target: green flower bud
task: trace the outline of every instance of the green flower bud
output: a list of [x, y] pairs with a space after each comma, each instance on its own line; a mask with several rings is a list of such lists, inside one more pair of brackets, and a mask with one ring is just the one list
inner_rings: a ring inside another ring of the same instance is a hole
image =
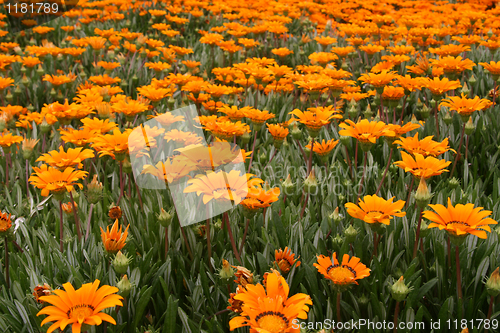
[[365, 111], [364, 112], [364, 116], [365, 118], [370, 120], [373, 116], [374, 113], [373, 112], [371, 109], [371, 107], [369, 103]]
[[414, 196], [417, 203], [420, 209], [424, 209], [429, 203], [432, 196], [427, 186], [424, 177], [420, 178], [420, 182], [418, 187]]
[[174, 214], [172, 210], [166, 211], [162, 208], [161, 209], [160, 214], [157, 215], [158, 220], [160, 224], [161, 225], [166, 228], [169, 226], [174, 216]]
[[448, 181], [448, 182], [450, 189], [454, 189], [459, 186], [460, 186], [460, 180], [455, 177], [454, 177]]
[[119, 290], [119, 295], [121, 295], [123, 297], [128, 297], [132, 288], [133, 287], [128, 278], [125, 274], [117, 284], [116, 286]]
[[330, 228], [332, 228], [335, 226], [336, 226], [342, 221], [343, 217], [340, 213], [339, 215], [339, 209], [340, 208], [336, 207], [332, 214], [331, 213], [328, 217], [330, 224]]
[[[420, 116], [424, 119], [427, 119], [429, 117], [431, 110], [425, 105], [423, 105], [423, 106], [419, 111]], [[432, 102], [433, 100], [435, 105], [435, 101], [433, 99], [431, 102], [431, 106], [432, 106]]]
[[291, 130], [292, 137], [296, 140], [300, 140], [302, 137], [302, 132], [299, 128], [295, 122], [294, 121], [292, 132]]
[[486, 288], [489, 295], [495, 297], [499, 295], [500, 295], [500, 274], [498, 266], [496, 269], [491, 275], [486, 282]]
[[338, 233], [336, 236], [332, 238], [332, 242], [334, 247], [340, 249], [342, 246], [344, 242], [344, 240]]
[[353, 243], [355, 240], [357, 236], [358, 232], [358, 230], [351, 225], [349, 225], [344, 231], [345, 238], [346, 242], [351, 243]]
[[305, 180], [303, 184], [303, 188], [306, 193], [311, 194], [315, 194], [318, 188], [318, 184], [317, 180], [315, 176], [314, 169], [313, 169]]
[[295, 189], [295, 184], [292, 182], [290, 174], [288, 174], [287, 178], [282, 183], [282, 187], [284, 191], [284, 193], [288, 195], [293, 193]]
[[229, 282], [234, 276], [234, 271], [233, 269], [227, 260], [223, 259], [222, 261], [223, 261], [222, 267], [219, 272], [219, 275], [221, 279], [227, 281], [225, 282]]
[[470, 135], [474, 133], [475, 127], [472, 121], [472, 117], [471, 119], [470, 117], [465, 126], [465, 134], [469, 136]]
[[341, 135], [339, 139], [342, 144], [348, 147], [350, 146], [351, 141], [351, 137], [349, 136], [343, 136]]
[[87, 189], [87, 199], [89, 203], [93, 204], [97, 204], [101, 199], [103, 192], [103, 187], [102, 183], [98, 182], [97, 179], [97, 175], [94, 175], [93, 180], [88, 184]]
[[451, 113], [447, 110], [446, 109], [445, 115], [443, 117], [443, 121], [448, 125], [450, 125], [452, 122], [452, 118]]
[[112, 264], [114, 269], [117, 274], [125, 274], [131, 261], [131, 258], [125, 255], [120, 251], [119, 250], [112, 262]]
[[420, 234], [420, 238], [425, 238], [431, 231], [432, 230], [428, 228], [428, 224], [423, 220], [421, 221]]
[[363, 305], [363, 306], [368, 304], [370, 302], [370, 298], [368, 297], [364, 294], [362, 294], [358, 299], [358, 304]]
[[404, 279], [402, 275], [399, 280], [392, 285], [391, 290], [391, 294], [394, 299], [399, 302], [403, 301], [407, 296], [408, 294], [413, 288], [409, 288], [404, 282]]

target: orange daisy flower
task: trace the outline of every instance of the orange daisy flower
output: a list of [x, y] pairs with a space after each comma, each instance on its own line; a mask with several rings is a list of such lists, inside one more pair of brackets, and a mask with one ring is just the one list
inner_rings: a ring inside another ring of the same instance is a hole
[[110, 231], [108, 226], [105, 233], [101, 226], [101, 237], [105, 250], [109, 253], [114, 254], [123, 249], [126, 244], [126, 240], [128, 235], [128, 229], [130, 225], [128, 225], [122, 233], [122, 226], [118, 227], [118, 218], [114, 223]]
[[425, 157], [432, 156], [436, 157], [444, 153], [449, 150], [456, 152], [452, 149], [449, 146], [448, 138], [446, 138], [441, 142], [437, 142], [432, 140], [433, 136], [426, 137], [421, 140], [418, 140], [419, 134], [418, 132], [412, 137], [402, 137], [398, 140], [393, 143], [398, 145], [412, 155], [419, 154]]
[[282, 249], [276, 250], [275, 251], [275, 260], [274, 262], [275, 266], [279, 267], [280, 271], [285, 274], [288, 273], [293, 266], [296, 265], [296, 267], [300, 266], [301, 262], [297, 260], [301, 257], [299, 256], [295, 259], [295, 254], [290, 251], [292, 250], [287, 247], [286, 246], [284, 252]]
[[36, 167], [33, 167], [34, 172], [29, 179], [30, 183], [39, 189], [42, 189], [41, 194], [43, 196], [47, 196], [51, 193], [57, 196], [60, 196], [66, 192], [71, 192], [75, 186], [83, 188], [83, 185], [76, 182], [86, 177], [88, 173], [85, 171], [76, 170], [70, 167], [62, 171], [44, 164], [40, 168]]
[[492, 104], [488, 99], [482, 99], [478, 96], [476, 96], [472, 99], [468, 98], [466, 94], [462, 92], [461, 97], [457, 96], [448, 96], [448, 98], [442, 101], [439, 106], [446, 106], [450, 108], [450, 110], [455, 111], [459, 114], [464, 122], [467, 122], [470, 116], [474, 111], [478, 111], [483, 110], [491, 106]]
[[410, 155], [404, 152], [401, 152], [402, 157], [402, 161], [398, 161], [394, 162], [395, 165], [401, 168], [406, 172], [410, 172], [417, 178], [422, 178], [422, 177], [426, 179], [432, 176], [439, 175], [443, 173], [448, 171], [446, 167], [451, 164], [451, 161], [440, 160], [432, 156], [425, 157], [420, 154], [414, 154], [415, 159]]
[[357, 280], [370, 276], [370, 269], [360, 262], [360, 258], [355, 257], [349, 258], [349, 254], [344, 254], [341, 263], [337, 260], [337, 254], [334, 252], [331, 258], [323, 255], [317, 256], [318, 263], [313, 264], [317, 269], [319, 273], [323, 274], [324, 277], [332, 281], [336, 288], [340, 291], [344, 291], [353, 284], [358, 284]]
[[55, 150], [49, 152], [39, 157], [36, 162], [42, 161], [53, 167], [55, 167], [62, 171], [68, 167], [79, 168], [83, 167], [82, 161], [89, 158], [93, 158], [95, 156], [93, 151], [89, 149], [83, 149], [82, 147], [74, 148], [70, 148], [65, 152], [63, 146], [59, 146], [59, 151]]
[[393, 203], [394, 197], [393, 197], [388, 200], [378, 197], [376, 194], [371, 196], [367, 194], [363, 199], [359, 199], [358, 205], [351, 203], [346, 203], [345, 206], [349, 215], [370, 224], [381, 224], [390, 225], [390, 221], [395, 216], [401, 217], [406, 215], [406, 213], [401, 211], [405, 204], [405, 201], [399, 200]]
[[491, 218], [487, 218], [493, 211], [483, 210], [483, 207], [474, 207], [474, 204], [470, 203], [464, 205], [462, 204], [457, 204], [456, 206], [452, 206], [450, 197], [448, 200], [448, 207], [439, 204], [433, 205], [428, 205], [436, 212], [428, 211], [423, 211], [423, 217], [433, 222], [427, 228], [433, 228], [437, 227], [441, 230], [446, 230], [452, 237], [461, 238], [466, 237], [469, 233], [483, 239], [487, 238], [486, 232], [491, 232], [490, 226], [499, 223]]

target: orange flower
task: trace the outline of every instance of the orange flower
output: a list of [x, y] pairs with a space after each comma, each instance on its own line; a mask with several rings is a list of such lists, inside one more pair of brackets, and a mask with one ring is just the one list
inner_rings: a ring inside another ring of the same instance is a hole
[[395, 72], [382, 71], [380, 74], [368, 73], [362, 74], [358, 80], [359, 80], [367, 84], [369, 84], [375, 87], [376, 88], [380, 88], [380, 89], [391, 82], [391, 81], [397, 77]]
[[0, 77], [0, 91], [3, 90], [8, 87], [13, 86], [14, 80], [10, 78], [8, 78]]
[[303, 111], [296, 109], [288, 113], [298, 117], [298, 119], [293, 119], [305, 125], [308, 130], [310, 136], [313, 138], [317, 137], [322, 127], [329, 124], [333, 118], [338, 118], [333, 114], [337, 113], [335, 109], [318, 109], [314, 111]]
[[97, 66], [101, 67], [108, 71], [110, 71], [121, 66], [122, 65], [118, 62], [113, 62], [99, 61], [97, 64]]
[[77, 171], [70, 167], [62, 171], [43, 164], [40, 168], [37, 167], [33, 167], [34, 172], [29, 179], [30, 183], [39, 189], [42, 189], [41, 194], [43, 196], [47, 196], [51, 193], [57, 196], [73, 190], [74, 186], [78, 186], [81, 190], [84, 186], [76, 182], [86, 177], [88, 173], [84, 171]]
[[299, 255], [295, 260], [295, 254], [290, 251], [292, 250], [287, 247], [286, 246], [284, 252], [280, 247], [279, 251], [275, 249], [275, 258], [274, 265], [278, 267], [279, 267], [280, 271], [285, 274], [289, 272], [291, 268], [295, 265], [296, 267], [300, 266], [301, 262], [297, 260], [301, 257]]
[[387, 124], [387, 131], [384, 132], [384, 137], [391, 139], [396, 139], [400, 137], [400, 136], [420, 127], [422, 126], [419, 124], [415, 124], [411, 122], [409, 122], [402, 126], [394, 124]]
[[128, 234], [128, 229], [130, 225], [128, 225], [122, 233], [122, 226], [118, 227], [118, 218], [114, 223], [110, 231], [108, 226], [105, 233], [101, 226], [101, 236], [102, 240], [105, 250], [109, 253], [114, 254], [123, 249], [126, 243], [125, 244]]
[[98, 50], [103, 49], [107, 41], [107, 39], [99, 36], [91, 36], [83, 38], [83, 40], [86, 44], [91, 46], [93, 50]]
[[378, 138], [387, 134], [391, 135], [385, 123], [381, 121], [373, 121], [371, 122], [366, 119], [364, 119], [357, 123], [355, 123], [348, 119], [344, 121], [346, 122], [339, 125], [343, 129], [339, 131], [339, 135], [344, 136], [349, 136], [357, 139], [361, 143], [361, 147], [364, 151], [368, 151]]
[[451, 81], [447, 78], [439, 79], [437, 76], [432, 79], [428, 78], [424, 78], [420, 79], [422, 86], [429, 89], [433, 95], [435, 99], [439, 100], [444, 93], [450, 90], [453, 90], [462, 87], [459, 81]]
[[[334, 148], [338, 145], [339, 141], [340, 140], [331, 139], [325, 142], [324, 138], [321, 143], [319, 141], [314, 143], [313, 152], [317, 154], [321, 157], [325, 157], [331, 154]], [[311, 148], [311, 143], [310, 143], [304, 147], [310, 150]]]
[[100, 157], [108, 155], [119, 161], [123, 161], [128, 153], [128, 139], [132, 130], [127, 128], [123, 133], [117, 128], [115, 128], [112, 134], [99, 135], [93, 138], [92, 148], [96, 149], [99, 153]]
[[266, 124], [267, 127], [274, 140], [281, 141], [282, 141], [286, 138], [289, 133], [289, 132], [288, 128], [284, 128], [284, 127], [278, 124]]
[[483, 66], [487, 72], [488, 71], [491, 75], [492, 74], [493, 79], [497, 82], [500, 77], [500, 61], [496, 62], [492, 61], [490, 61], [489, 65], [488, 63], [480, 62], [479, 65]]
[[215, 33], [208, 33], [201, 37], [199, 41], [203, 44], [207, 44], [213, 46], [223, 40], [223, 36], [219, 34]]
[[20, 143], [23, 141], [23, 137], [15, 135], [14, 134], [13, 136], [11, 132], [2, 132], [4, 133], [0, 133], [0, 145], [3, 149], [8, 151], [12, 145]]
[[218, 121], [216, 122], [209, 122], [204, 125], [204, 130], [205, 129], [213, 133], [214, 135], [223, 140], [230, 140], [236, 135], [237, 137], [241, 136], [245, 133], [250, 133], [250, 127], [246, 124], [239, 121], [234, 123], [230, 121]]
[[110, 122], [109, 119], [102, 120], [98, 118], [85, 118], [80, 120], [83, 124], [82, 128], [84, 129], [88, 129], [90, 131], [96, 131], [102, 133], [100, 134], [104, 134], [116, 128], [117, 128], [117, 124], [113, 122]]
[[231, 170], [228, 174], [225, 171], [209, 172], [205, 175], [192, 179], [188, 180], [189, 186], [184, 189], [184, 193], [190, 193], [195, 192], [199, 196], [203, 193], [203, 203], [206, 204], [212, 200], [232, 201], [237, 204], [244, 200], [248, 193], [250, 187], [254, 187], [264, 181], [258, 178], [250, 178], [254, 175], [248, 173], [243, 175], [242, 176], [238, 170]]
[[428, 211], [423, 211], [423, 217], [433, 222], [427, 228], [433, 228], [437, 227], [441, 230], [445, 230], [453, 237], [463, 238], [470, 234], [471, 234], [483, 239], [487, 238], [486, 231], [491, 232], [490, 225], [499, 224], [491, 218], [486, 218], [493, 213], [487, 210], [483, 210], [483, 207], [474, 207], [474, 204], [470, 203], [464, 205], [462, 204], [457, 204], [456, 206], [452, 206], [450, 197], [448, 199], [448, 207], [439, 204], [433, 205], [428, 205], [436, 212]]
[[43, 81], [50, 82], [52, 85], [57, 86], [72, 82], [76, 79], [76, 75], [69, 73], [71, 74], [65, 75], [61, 75], [59, 76], [46, 74], [43, 78]]
[[112, 84], [121, 82], [121, 79], [117, 77], [110, 77], [109, 75], [105, 74], [104, 75], [92, 76], [88, 79], [92, 82], [100, 86], [110, 85]]
[[451, 161], [440, 160], [432, 156], [425, 157], [420, 154], [414, 154], [415, 158], [405, 152], [401, 152], [402, 157], [402, 161], [398, 161], [394, 162], [395, 165], [401, 168], [406, 172], [410, 172], [418, 179], [423, 177], [425, 179], [429, 178], [433, 176], [442, 174], [443, 172], [448, 171], [446, 167], [451, 164]]
[[248, 193], [243, 201], [239, 203], [244, 209], [252, 213], [262, 208], [268, 207], [274, 202], [278, 201], [280, 193], [280, 188], [273, 188], [267, 191], [259, 186], [255, 187], [248, 187]]
[[34, 57], [24, 57], [21, 61], [24, 66], [31, 68], [42, 63], [39, 59], [40, 58]]
[[394, 196], [388, 200], [378, 197], [376, 194], [371, 196], [367, 194], [363, 199], [359, 199], [358, 205], [349, 202], [345, 204], [348, 214], [369, 224], [381, 224], [390, 225], [390, 221], [395, 216], [401, 217], [406, 215], [406, 213], [401, 211], [405, 204], [405, 201], [399, 199], [397, 202], [393, 202]]
[[59, 129], [60, 134], [61, 136], [61, 140], [66, 143], [71, 143], [77, 146], [82, 147], [90, 143], [92, 140], [98, 133], [96, 130], [92, 130], [85, 127], [79, 130], [71, 128], [66, 129], [68, 130]]
[[382, 95], [382, 99], [387, 100], [389, 100], [389, 106], [395, 106], [390, 104], [393, 101], [395, 101], [397, 106], [397, 102], [405, 95], [405, 91], [404, 88], [400, 87], [389, 86], [385, 86]]
[[401, 147], [413, 155], [420, 154], [425, 157], [432, 156], [436, 157], [444, 153], [449, 150], [455, 152], [455, 150], [451, 149], [448, 144], [448, 138], [446, 138], [441, 142], [437, 142], [432, 140], [433, 136], [426, 137], [421, 140], [418, 139], [419, 134], [417, 132], [414, 137], [399, 138], [399, 140], [393, 142]]
[[149, 174], [169, 184], [173, 184], [179, 180], [186, 176], [192, 171], [196, 169], [192, 162], [191, 162], [186, 159], [170, 158], [165, 161], [158, 162], [155, 166], [151, 165], [144, 165], [141, 174]]
[[252, 108], [248, 108], [243, 110], [244, 114], [246, 118], [250, 119], [255, 126], [256, 130], [259, 125], [261, 126], [266, 121], [275, 117], [275, 115], [266, 110], [262, 111], [257, 109]]
[[456, 57], [449, 56], [438, 59], [440, 60], [432, 59], [430, 60], [433, 65], [443, 69], [445, 73], [451, 75], [453, 79], [458, 74], [466, 70], [470, 70], [476, 65], [472, 60], [468, 59], [464, 59], [460, 56]]
[[[111, 105], [111, 109], [115, 112], [119, 113], [123, 113], [126, 117], [128, 121], [132, 121], [135, 116], [148, 110], [149, 108], [147, 104], [137, 100], [128, 97], [117, 101]], [[153, 98], [152, 96], [149, 97]], [[161, 89], [163, 88], [158, 88]], [[164, 89], [167, 90], [169, 89]]]
[[323, 255], [317, 256], [318, 263], [313, 264], [317, 269], [319, 273], [323, 274], [324, 277], [332, 281], [339, 291], [343, 291], [353, 284], [358, 284], [357, 280], [370, 276], [370, 269], [360, 262], [360, 258], [355, 257], [349, 258], [349, 254], [344, 254], [341, 264], [337, 259], [337, 253], [334, 252], [331, 258]]
[[138, 92], [145, 97], [150, 100], [154, 103], [158, 102], [164, 98], [165, 98], [172, 95], [173, 93], [172, 89], [168, 88], [163, 88], [155, 87], [151, 85], [147, 86], [144, 86], [136, 88]]
[[47, 152], [49, 153], [44, 154], [36, 160], [37, 162], [42, 161], [48, 164], [52, 167], [55, 167], [62, 171], [68, 167], [79, 168], [83, 167], [82, 161], [86, 159], [94, 157], [94, 152], [89, 149], [82, 150], [84, 149], [80, 147], [76, 148], [69, 148], [65, 153], [63, 146], [59, 146], [59, 151], [55, 150]]
[[474, 111], [478, 111], [483, 110], [491, 106], [492, 103], [488, 100], [479, 98], [479, 96], [475, 96], [473, 99], [467, 98], [466, 94], [462, 92], [461, 97], [457, 96], [450, 96], [446, 99], [441, 102], [439, 106], [446, 106], [455, 111], [458, 112], [464, 122], [466, 122]]

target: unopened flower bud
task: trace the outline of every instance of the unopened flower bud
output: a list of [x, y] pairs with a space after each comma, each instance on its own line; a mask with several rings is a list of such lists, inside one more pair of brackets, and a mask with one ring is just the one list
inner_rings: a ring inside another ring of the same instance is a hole
[[425, 238], [431, 231], [432, 230], [428, 228], [428, 224], [422, 219], [420, 229], [420, 238]]
[[443, 117], [443, 122], [444, 120], [445, 124], [450, 125], [452, 122], [452, 117], [450, 112], [448, 111], [450, 110], [446, 110], [446, 111]]
[[500, 293], [500, 270], [498, 266], [496, 269], [491, 275], [486, 282], [486, 288], [489, 295], [495, 297], [499, 295]]
[[358, 111], [359, 111], [356, 105], [353, 105], [349, 108], [348, 113], [349, 117], [354, 119], [358, 115]]
[[227, 260], [223, 259], [222, 262], [222, 268], [220, 269], [219, 274], [220, 278], [227, 281], [227, 282], [234, 277], [234, 271], [233, 269]]
[[119, 295], [123, 296], [121, 297], [126, 297], [129, 295], [132, 288], [132, 285], [129, 280], [126, 274], [121, 279], [117, 284], [116, 286], [119, 290]]
[[45, 117], [44, 117], [40, 125], [40, 129], [42, 133], [46, 133], [50, 132], [52, 126], [48, 123]]
[[420, 209], [424, 209], [429, 203], [431, 198], [432, 198], [432, 195], [429, 190], [425, 181], [424, 177], [422, 177], [421, 179], [420, 177], [420, 182], [415, 194], [415, 199]]
[[373, 112], [371, 109], [371, 107], [369, 103], [365, 111], [364, 112], [364, 116], [366, 119], [370, 119], [372, 118], [374, 113]]
[[248, 143], [250, 141], [251, 137], [250, 133], [246, 132], [241, 136], [241, 141], [242, 145], [244, 145]]
[[465, 125], [465, 134], [469, 136], [470, 135], [474, 132], [475, 128], [475, 127], [472, 121], [472, 117], [471, 116]]
[[344, 230], [344, 233], [346, 242], [351, 243], [353, 243], [355, 240], [358, 233], [358, 230], [355, 228], [350, 224], [349, 223], [349, 227]]
[[317, 190], [318, 186], [318, 183], [314, 173], [314, 168], [310, 173], [306, 179], [303, 184], [303, 188], [306, 193], [311, 194], [315, 194]]
[[[419, 110], [420, 115], [423, 119], [427, 119], [429, 117], [430, 113], [431, 110], [424, 104], [422, 108], [420, 109]], [[431, 107], [432, 105], [433, 100], [435, 104], [435, 102], [433, 99], [431, 102]]]
[[284, 193], [288, 195], [292, 193], [295, 189], [295, 184], [292, 182], [290, 174], [288, 174], [287, 178], [282, 183], [282, 188], [284, 189]]
[[392, 285], [391, 290], [391, 294], [394, 299], [399, 302], [403, 301], [411, 290], [413, 288], [409, 288], [404, 282], [404, 279], [402, 275], [399, 280]]
[[470, 92], [470, 89], [468, 87], [467, 82], [464, 82], [464, 84], [461, 90], [461, 94], [462, 93], [468, 96]]
[[450, 179], [448, 183], [450, 188], [453, 189], [454, 189], [459, 186], [460, 186], [460, 180], [455, 177], [452, 177], [454, 178]]
[[342, 221], [342, 217], [343, 218], [341, 214], [339, 214], [339, 209], [340, 208], [336, 207], [332, 214], [329, 215], [328, 218], [331, 225], [329, 226], [332, 227], [337, 225]]
[[341, 236], [337, 234], [336, 236], [332, 238], [332, 243], [334, 247], [335, 248], [341, 248], [344, 242], [344, 240]]
[[341, 135], [339, 139], [342, 144], [349, 147], [351, 142], [351, 137], [349, 136], [345, 136]]
[[169, 226], [172, 220], [174, 215], [172, 211], [170, 209], [168, 212], [161, 208], [160, 214], [157, 215], [158, 220], [161, 225], [166, 228]]
[[102, 196], [103, 191], [103, 187], [102, 183], [98, 182], [97, 179], [97, 175], [94, 175], [93, 180], [88, 184], [87, 189], [87, 199], [89, 203], [93, 204], [97, 204], [100, 200]]
[[125, 274], [131, 261], [131, 258], [126, 255], [125, 255], [120, 251], [119, 250], [112, 262], [112, 264], [114, 269], [117, 274]]
[[293, 128], [291, 132], [292, 136], [295, 140], [300, 140], [302, 136], [302, 132], [299, 128], [295, 122], [294, 123]]

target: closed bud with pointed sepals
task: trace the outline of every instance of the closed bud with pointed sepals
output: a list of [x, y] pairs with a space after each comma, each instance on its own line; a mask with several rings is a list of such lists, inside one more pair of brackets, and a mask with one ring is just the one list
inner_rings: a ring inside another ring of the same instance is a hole
[[131, 261], [131, 258], [125, 255], [120, 251], [119, 250], [112, 262], [112, 264], [114, 269], [117, 274], [125, 274]]
[[497, 266], [496, 270], [491, 274], [486, 283], [486, 288], [489, 295], [495, 297], [499, 295], [500, 295], [500, 270]]
[[405, 283], [402, 275], [399, 280], [392, 285], [391, 290], [391, 294], [394, 299], [399, 302], [403, 301], [407, 296], [411, 290], [413, 288], [409, 288]]
[[98, 182], [97, 177], [97, 175], [94, 175], [93, 180], [88, 184], [87, 189], [87, 199], [89, 203], [94, 204], [98, 203], [101, 199], [103, 192], [103, 187], [102, 183]]
[[116, 286], [119, 290], [119, 295], [121, 295], [123, 297], [128, 297], [132, 288], [132, 285], [129, 280], [126, 274], [121, 279], [117, 284]]
[[474, 123], [472, 121], [472, 117], [469, 117], [469, 119], [465, 125], [465, 134], [469, 136], [469, 135], [473, 134], [473, 133], [475, 129]]
[[432, 195], [428, 188], [424, 178], [423, 176], [421, 179], [420, 177], [420, 182], [415, 194], [415, 199], [420, 209], [424, 209], [429, 203], [431, 198], [432, 198]]
[[173, 210], [165, 211], [162, 207], [161, 210], [159, 214], [157, 216], [159, 222], [162, 226], [166, 228], [170, 225], [174, 215], [172, 211]]
[[315, 176], [314, 169], [313, 169], [305, 180], [303, 184], [303, 188], [305, 192], [305, 193], [312, 194], [310, 193], [315, 194], [317, 190], [318, 186], [318, 182]]
[[219, 275], [221, 279], [227, 282], [233, 278], [234, 276], [234, 270], [231, 266], [227, 260], [223, 259], [222, 262], [222, 267], [219, 272]]
[[349, 227], [344, 230], [345, 240], [349, 243], [353, 243], [355, 240], [357, 236], [358, 232], [358, 230], [351, 225], [349, 225]]

